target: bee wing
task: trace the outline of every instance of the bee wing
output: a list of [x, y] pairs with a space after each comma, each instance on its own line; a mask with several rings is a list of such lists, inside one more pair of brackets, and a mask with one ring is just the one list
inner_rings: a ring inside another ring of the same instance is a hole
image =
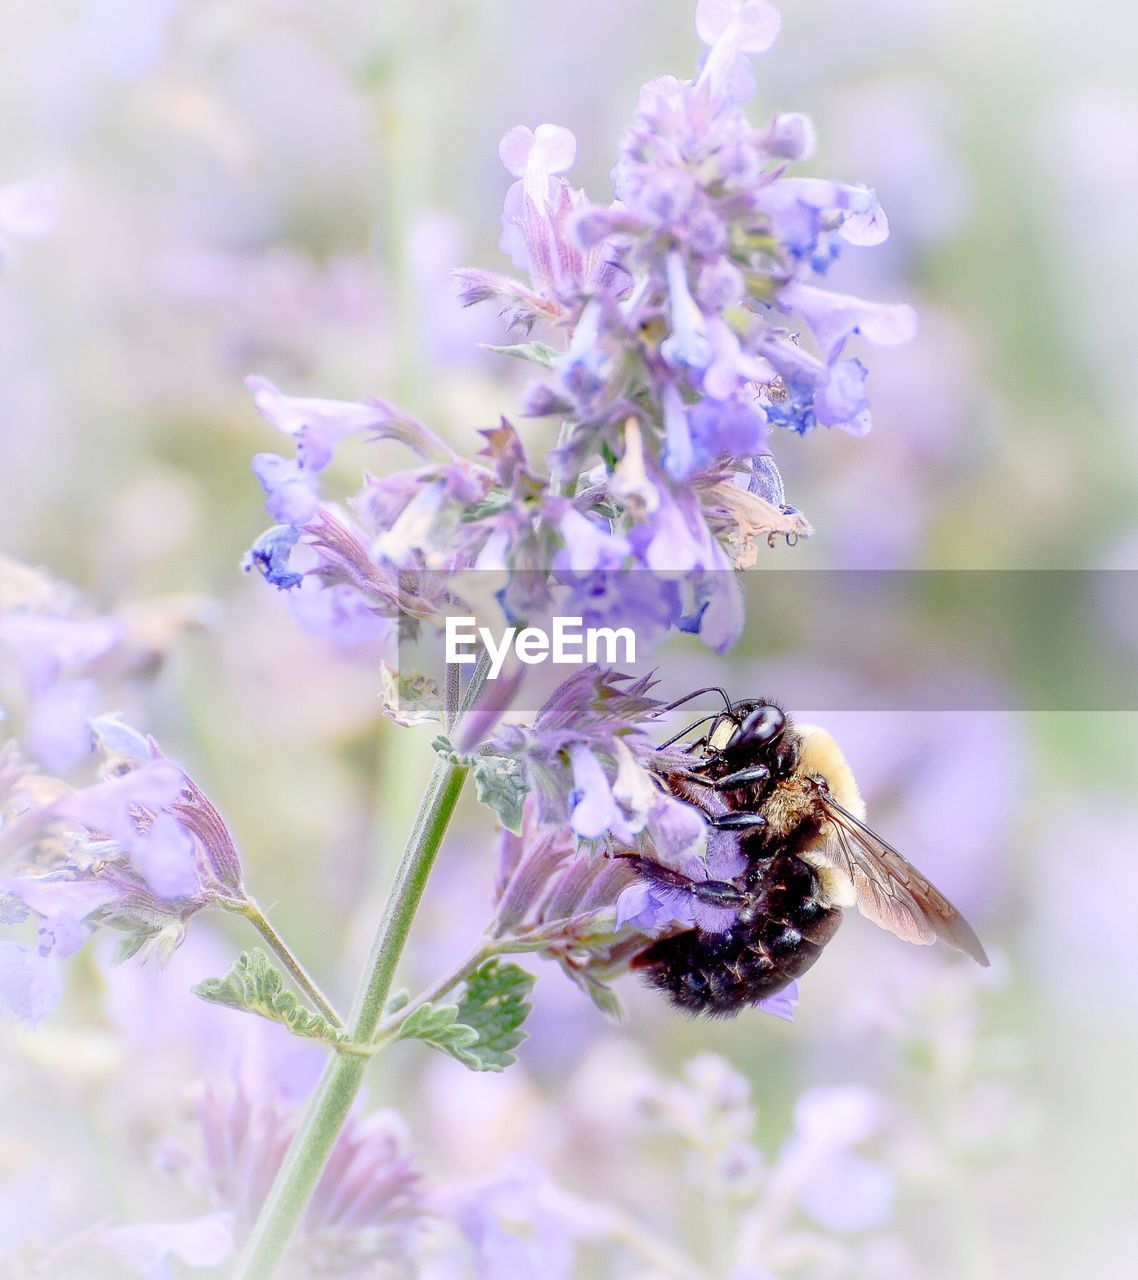
[[869, 919], [904, 940], [926, 946], [940, 939], [987, 967], [989, 962], [978, 936], [957, 909], [895, 849], [827, 794], [823, 798], [831, 828], [820, 855], [823, 863], [850, 880], [858, 909]]

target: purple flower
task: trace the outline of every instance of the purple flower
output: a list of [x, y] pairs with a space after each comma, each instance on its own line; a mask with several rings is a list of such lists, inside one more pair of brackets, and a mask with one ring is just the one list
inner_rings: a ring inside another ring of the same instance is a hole
[[290, 596], [290, 609], [302, 630], [323, 637], [339, 646], [350, 648], [382, 642], [391, 636], [391, 621], [379, 612], [375, 604], [370, 602], [349, 583], [333, 583], [323, 587], [315, 577], [305, 577], [300, 582], [300, 589]]
[[251, 467], [266, 495], [265, 507], [269, 514], [286, 525], [295, 526], [307, 523], [315, 514], [319, 500], [318, 489], [314, 473], [305, 469], [297, 462], [272, 453], [257, 453], [252, 460]]
[[135, 831], [134, 814], [137, 808], [161, 808], [171, 803], [180, 796], [184, 782], [183, 773], [169, 761], [154, 760], [122, 776], [110, 778], [84, 790], [76, 791], [60, 803], [58, 809], [65, 816], [75, 818], [90, 829], [101, 831], [128, 844]]
[[864, 434], [869, 426], [868, 401], [864, 388], [867, 371], [859, 359], [837, 361], [830, 367], [825, 384], [814, 396], [814, 410], [818, 421], [825, 425], [839, 425], [855, 434]]
[[559, 579], [569, 584], [570, 589], [566, 595], [557, 595], [557, 609], [560, 616], [581, 617], [584, 628], [633, 628], [641, 652], [650, 649], [667, 630], [678, 625], [682, 612], [681, 592], [677, 583], [641, 568], [618, 571], [601, 569], [582, 575], [559, 574]]
[[852, 296], [833, 293], [792, 281], [779, 292], [779, 304], [787, 311], [795, 310], [804, 317], [812, 330], [826, 364], [832, 363], [851, 334], [860, 333], [875, 345], [890, 346], [907, 343], [915, 337], [918, 323], [915, 311], [909, 305], [872, 303]]
[[793, 1021], [799, 1001], [799, 990], [797, 982], [792, 981], [789, 985], [773, 995], [759, 1001], [755, 1007], [772, 1016], [777, 1017], [785, 1021]]
[[44, 693], [66, 673], [83, 670], [107, 655], [126, 638], [126, 630], [123, 622], [110, 618], [79, 619], [26, 611], [9, 611], [0, 615], [0, 638], [17, 656], [27, 690], [34, 695]]
[[756, 195], [756, 207], [767, 216], [774, 231], [794, 260], [805, 264], [818, 273], [824, 273], [841, 248], [839, 241], [865, 248], [882, 243], [889, 235], [889, 223], [874, 193], [869, 189], [817, 178], [784, 177], [763, 187]]
[[[510, 173], [521, 180], [520, 185], [527, 200], [540, 209], [548, 209], [552, 202], [551, 191], [551, 178], [566, 172], [571, 168], [576, 158], [576, 140], [569, 129], [549, 124], [542, 124], [534, 132], [523, 126], [516, 126], [505, 134], [499, 145], [499, 155], [504, 165]], [[522, 260], [515, 259], [515, 265], [522, 269], [528, 269], [529, 265], [523, 253]]]
[[89, 722], [96, 713], [101, 695], [97, 684], [90, 680], [63, 680], [48, 688], [32, 702], [24, 727], [23, 740], [30, 753], [52, 772], [67, 773], [90, 753], [92, 744]]
[[660, 346], [661, 357], [672, 367], [685, 367], [700, 372], [707, 367], [712, 357], [712, 348], [708, 337], [704, 315], [690, 292], [683, 259], [677, 251], [668, 255], [666, 266], [671, 324], [671, 334]]
[[9, 880], [7, 890], [38, 917], [38, 952], [44, 956], [51, 954], [64, 959], [75, 953], [94, 929], [88, 918], [117, 899], [120, 893], [115, 885], [93, 879], [83, 880], [57, 873], [41, 876], [26, 875]]
[[773, 5], [764, 0], [699, 0], [696, 15], [697, 33], [702, 42], [712, 47], [721, 41], [730, 41], [739, 52], [750, 54], [765, 52], [773, 43], [781, 27], [781, 17]]
[[697, 9], [697, 31], [702, 41], [710, 47], [699, 81], [708, 84], [718, 96], [732, 103], [744, 102], [753, 92], [753, 78], [746, 55], [765, 52], [773, 43], [781, 27], [781, 15], [767, 0], [700, 0]]
[[[576, 156], [576, 141], [569, 129], [545, 123], [533, 131], [524, 126], [516, 126], [502, 138], [498, 153], [508, 171], [519, 179], [507, 192], [503, 211], [501, 249], [511, 256], [515, 266], [529, 274], [536, 289], [550, 300], [540, 309], [549, 314], [560, 310], [559, 303], [581, 287], [611, 274], [592, 249], [575, 240], [568, 232], [584, 198], [560, 176], [572, 166]], [[500, 297], [501, 291], [491, 285], [492, 294]], [[517, 293], [519, 303], [525, 295]]]
[[178, 1264], [194, 1268], [215, 1268], [226, 1262], [233, 1253], [233, 1233], [231, 1215], [227, 1212], [214, 1212], [192, 1220], [101, 1228], [91, 1239], [98, 1248], [108, 1250], [131, 1274], [154, 1280], [171, 1280], [182, 1272]]
[[563, 545], [554, 555], [552, 566], [559, 575], [571, 581], [581, 576], [608, 570], [618, 570], [628, 562], [631, 552], [628, 542], [623, 536], [615, 535], [604, 521], [586, 516], [565, 500], [553, 499], [547, 505], [546, 511], [555, 519]]
[[678, 387], [669, 381], [663, 388], [661, 397], [663, 422], [666, 442], [663, 454], [663, 463], [668, 474], [677, 479], [686, 479], [694, 469], [695, 453], [688, 410], [684, 404]]
[[[410, 1158], [406, 1131], [394, 1112], [380, 1112], [349, 1120], [337, 1140], [305, 1212], [293, 1249], [306, 1274], [335, 1274], [347, 1265], [377, 1267], [384, 1259], [405, 1258], [422, 1216], [422, 1180]], [[203, 1155], [186, 1153], [183, 1159], [216, 1206], [230, 1220], [235, 1243], [246, 1240], [291, 1141], [297, 1123], [293, 1111], [263, 1079], [247, 1079], [239, 1072], [234, 1080], [211, 1079], [203, 1090], [197, 1108]]]
[[254, 404], [263, 417], [279, 430], [296, 440], [298, 466], [309, 474], [321, 471], [328, 465], [338, 444], [349, 435], [370, 430], [377, 431], [389, 425], [392, 416], [388, 407], [377, 402], [372, 404], [286, 395], [266, 378], [252, 376], [246, 379], [246, 385], [254, 394]]
[[779, 1173], [799, 1186], [800, 1203], [820, 1225], [836, 1231], [864, 1230], [883, 1225], [891, 1214], [894, 1190], [892, 1176], [881, 1166], [849, 1150], [867, 1139], [880, 1122], [883, 1106], [874, 1093], [856, 1086], [836, 1086], [811, 1089], [800, 1097], [794, 1109], [795, 1131], [780, 1154]]
[[540, 1275], [548, 1280], [566, 1280], [575, 1273], [578, 1240], [604, 1235], [613, 1228], [608, 1212], [583, 1203], [558, 1190], [539, 1167], [519, 1159], [493, 1177], [453, 1186], [433, 1197], [436, 1210], [457, 1224], [471, 1249], [474, 1280], [516, 1280], [520, 1277]]
[[764, 450], [767, 433], [767, 423], [765, 415], [755, 407], [735, 400], [722, 401], [704, 398], [689, 410], [690, 436], [693, 448], [693, 458], [697, 467], [704, 469], [724, 455], [741, 454], [752, 456], [760, 454]]
[[816, 133], [812, 122], [808, 116], [800, 113], [784, 113], [774, 117], [760, 136], [764, 148], [771, 156], [792, 161], [807, 159], [813, 154], [816, 142]]
[[0, 1012], [35, 1026], [55, 1006], [62, 994], [62, 979], [57, 958], [51, 954], [44, 955], [34, 948], [8, 940], [0, 940]]
[[[733, 570], [751, 565], [776, 534], [790, 543], [811, 533], [809, 523], [785, 503], [768, 439], [771, 423], [805, 433], [818, 423], [862, 434], [870, 424], [863, 363], [838, 357], [852, 332], [887, 345], [912, 336], [915, 313], [817, 289], [801, 281], [826, 266], [842, 245], [874, 246], [888, 235], [888, 224], [873, 192], [862, 186], [788, 174], [786, 161], [810, 154], [814, 134], [806, 117], [784, 112], [756, 130], [739, 107], [752, 85], [747, 59], [768, 49], [779, 29], [779, 13], [765, 0], [700, 0], [696, 29], [709, 51], [695, 80], [661, 77], [644, 86], [613, 172], [614, 201], [593, 205], [565, 177], [578, 155], [574, 135], [560, 126], [514, 127], [501, 139], [500, 158], [514, 180], [505, 198], [502, 245], [528, 282], [480, 270], [461, 273], [464, 302], [495, 301], [512, 329], [550, 322], [543, 341], [517, 342], [503, 350], [536, 366], [540, 382], [525, 393], [526, 412], [561, 418], [559, 441], [543, 460], [528, 458], [511, 425], [492, 430], [477, 462], [463, 460], [423, 427], [390, 405], [289, 398], [262, 380], [251, 380], [260, 410], [299, 444], [295, 460], [260, 454], [253, 464], [275, 519], [295, 533], [269, 531], [247, 559], [275, 586], [291, 589], [303, 623], [349, 644], [383, 635], [383, 620], [407, 620], [415, 630], [463, 597], [460, 575], [471, 566], [506, 576], [497, 598], [508, 621], [531, 621], [564, 600], [592, 624], [629, 621], [653, 636], [672, 626], [687, 630], [720, 652], [735, 642], [742, 628], [742, 598]], [[345, 514], [321, 500], [315, 483], [340, 438], [362, 429], [401, 439], [419, 452], [427, 465], [368, 480]], [[803, 351], [778, 320], [780, 311], [798, 311], [817, 339], [819, 354]], [[582, 786], [578, 824], [591, 830], [599, 820], [599, 790]], [[654, 595], [621, 573], [646, 568], [662, 588]]]
[[190, 600], [144, 602], [124, 609], [120, 617], [79, 617], [72, 593], [40, 573], [0, 558], [0, 645], [12, 653], [23, 687], [21, 738], [24, 749], [52, 772], [66, 774], [91, 755], [92, 746], [90, 721], [107, 695], [101, 685], [136, 673], [152, 671], [179, 634], [202, 620], [200, 606]]
[[0, 880], [0, 908], [5, 922], [19, 923], [30, 914], [38, 925], [35, 956], [20, 944], [9, 944], [6, 1006], [22, 1017], [38, 1019], [59, 995], [58, 961], [77, 952], [98, 926], [123, 930], [122, 954], [168, 956], [182, 940], [190, 917], [208, 905], [244, 902], [240, 860], [225, 823], [204, 794], [176, 765], [160, 756], [153, 744], [113, 716], [92, 720], [90, 728], [105, 760], [105, 778], [77, 791], [27, 770], [10, 749], [0, 754], [0, 854], [6, 875]]
[[604, 770], [594, 753], [582, 744], [575, 744], [568, 748], [572, 770], [573, 788], [570, 794], [570, 823], [577, 835], [585, 839], [597, 839], [622, 821]]
[[300, 530], [291, 525], [280, 525], [270, 529], [260, 536], [246, 555], [243, 565], [246, 571], [256, 569], [271, 585], [283, 590], [289, 590], [301, 584], [304, 575], [289, 569], [290, 555], [300, 536]]

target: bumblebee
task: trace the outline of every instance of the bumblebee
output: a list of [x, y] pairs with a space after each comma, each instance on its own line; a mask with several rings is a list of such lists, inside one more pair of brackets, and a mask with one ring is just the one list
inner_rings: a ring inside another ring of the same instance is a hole
[[636, 872], [663, 890], [690, 896], [696, 927], [657, 941], [636, 957], [632, 965], [682, 1009], [714, 1016], [729, 1016], [778, 992], [812, 966], [840, 925], [843, 909], [850, 906], [903, 940], [923, 945], [942, 940], [986, 967], [989, 961], [975, 932], [953, 905], [894, 848], [864, 824], [865, 806], [850, 768], [830, 733], [814, 726], [795, 725], [779, 705], [758, 699], [731, 701], [718, 689], [726, 709], [691, 728], [712, 720], [708, 733], [679, 755], [666, 751], [677, 739], [662, 744], [655, 774], [663, 788], [702, 811], [709, 826], [708, 863], [722, 878], [695, 881], [649, 858], [628, 854]]

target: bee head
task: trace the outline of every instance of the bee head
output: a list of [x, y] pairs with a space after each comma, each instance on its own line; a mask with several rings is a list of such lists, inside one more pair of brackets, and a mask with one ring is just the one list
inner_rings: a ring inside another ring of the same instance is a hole
[[777, 705], [760, 700], [742, 700], [732, 704], [730, 711], [720, 716], [709, 735], [708, 746], [737, 767], [744, 762], [767, 763], [773, 777], [792, 771], [797, 762], [796, 736], [787, 732], [790, 726], [788, 717]]

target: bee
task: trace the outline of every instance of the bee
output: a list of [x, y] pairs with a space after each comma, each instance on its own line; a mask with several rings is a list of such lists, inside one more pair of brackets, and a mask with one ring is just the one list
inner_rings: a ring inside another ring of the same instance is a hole
[[[897, 851], [864, 823], [865, 806], [849, 765], [831, 735], [818, 727], [794, 723], [779, 705], [759, 699], [731, 700], [719, 689], [726, 709], [662, 744], [655, 776], [663, 788], [702, 811], [709, 826], [707, 864], [721, 879], [694, 880], [649, 858], [626, 853], [637, 873], [666, 893], [689, 896], [696, 926], [655, 942], [635, 958], [632, 965], [679, 1007], [692, 1012], [724, 1017], [772, 996], [811, 967], [840, 925], [843, 909], [850, 906], [903, 940], [923, 945], [942, 940], [986, 967], [989, 962], [977, 935], [953, 905]], [[665, 749], [710, 719], [708, 732], [679, 756]]]

